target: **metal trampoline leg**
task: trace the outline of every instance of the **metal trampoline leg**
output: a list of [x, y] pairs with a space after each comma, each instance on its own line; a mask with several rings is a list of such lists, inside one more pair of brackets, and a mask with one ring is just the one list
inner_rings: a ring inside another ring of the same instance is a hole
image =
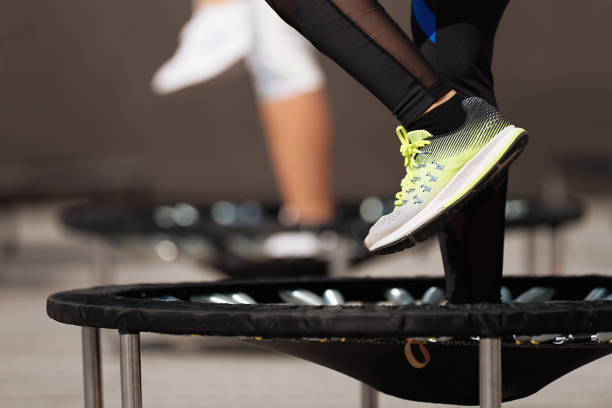
[[375, 389], [364, 383], [360, 383], [361, 393], [361, 408], [378, 408], [378, 393]]
[[92, 327], [82, 327], [82, 344], [83, 366], [84, 392], [84, 398], [85, 408], [103, 408], [103, 397], [101, 375], [100, 342], [99, 341], [99, 329]]
[[142, 403], [141, 372], [139, 334], [134, 334], [120, 333], [120, 358], [121, 380], [121, 392], [122, 408], [142, 408]]
[[551, 241], [551, 273], [554, 275], [559, 275], [562, 273], [560, 256], [564, 253], [561, 247], [561, 237], [558, 230], [558, 227], [553, 227], [550, 229]]
[[501, 348], [501, 339], [497, 338], [481, 338], [479, 346], [479, 365], [480, 387], [480, 404], [481, 408], [501, 408], [502, 392]]
[[93, 274], [93, 280], [96, 285], [110, 285], [114, 283], [113, 271], [115, 267], [113, 254], [110, 247], [100, 238], [94, 238], [91, 242], [91, 267]]

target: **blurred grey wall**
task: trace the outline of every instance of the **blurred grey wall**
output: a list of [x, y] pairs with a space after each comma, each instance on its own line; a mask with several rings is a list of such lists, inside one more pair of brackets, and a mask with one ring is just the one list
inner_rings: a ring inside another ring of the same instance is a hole
[[[259, 125], [248, 73], [240, 63], [215, 80], [166, 97], [152, 96], [147, 85], [153, 72], [175, 50], [177, 35], [190, 13], [190, 1], [146, 0], [121, 1], [33, 0], [0, 0], [0, 131], [1, 137], [0, 164], [50, 162], [57, 166], [75, 159], [105, 160], [138, 163], [161, 195], [272, 198], [276, 193]], [[576, 2], [553, 0], [512, 0], [499, 29], [494, 64], [497, 92], [501, 108], [515, 123], [528, 129], [531, 135], [530, 146], [511, 171], [511, 194], [538, 194], [550, 163], [560, 154], [612, 153], [612, 2], [605, 0]], [[404, 171], [394, 130], [396, 122], [383, 106], [329, 60], [322, 58], [328, 80], [335, 124], [334, 158], [336, 192], [343, 198], [374, 194], [391, 195], [396, 191]], [[409, 22], [409, 0], [389, 0], [383, 2], [406, 28]], [[122, 177], [123, 167], [117, 165], [115, 177]]]

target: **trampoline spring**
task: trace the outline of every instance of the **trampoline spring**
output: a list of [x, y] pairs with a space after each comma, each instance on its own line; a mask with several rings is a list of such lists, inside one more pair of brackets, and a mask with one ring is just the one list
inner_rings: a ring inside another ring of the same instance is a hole
[[530, 340], [530, 336], [522, 335], [514, 335], [512, 336], [515, 341], [516, 344], [519, 345], [523, 343], [531, 341]]
[[308, 305], [317, 306], [324, 305], [325, 303], [322, 297], [319, 296], [311, 291], [304, 289], [297, 289], [293, 290], [283, 290], [279, 291], [279, 296], [284, 302], [296, 305]]
[[422, 304], [438, 304], [444, 300], [445, 292], [444, 290], [438, 287], [433, 286], [426, 290], [426, 291], [423, 295], [421, 301]]
[[513, 300], [513, 302], [518, 303], [524, 303], [545, 302], [550, 300], [553, 298], [555, 291], [554, 289], [545, 287], [533, 287], [523, 293]]
[[331, 306], [339, 305], [343, 305], [345, 302], [345, 300], [342, 294], [342, 293], [335, 289], [328, 289], [324, 291], [323, 296], [324, 303], [327, 305], [333, 305]]
[[603, 343], [609, 342], [612, 343], [612, 332], [600, 332], [595, 335], [597, 341]]
[[207, 295], [195, 295], [188, 297], [191, 302], [205, 303], [228, 304], [237, 304], [238, 302], [226, 295], [218, 293], [215, 293]]
[[530, 340], [531, 343], [536, 345], [542, 343], [551, 341], [555, 341], [559, 338], [562, 338], [562, 334], [541, 334], [543, 335], [539, 335], [531, 337]]
[[593, 301], [604, 300], [609, 294], [609, 290], [608, 292], [607, 288], [601, 287], [596, 287], [590, 291], [584, 299], [586, 301]]
[[256, 304], [257, 302], [249, 295], [243, 292], [237, 292], [228, 295], [230, 299], [239, 304]]
[[415, 303], [415, 298], [406, 290], [402, 288], [390, 288], [384, 291], [384, 295], [385, 299], [389, 302], [394, 305], [406, 305]]
[[433, 343], [441, 343], [453, 340], [453, 337], [446, 336], [442, 336], [440, 337], [431, 337], [427, 339], [428, 342]]

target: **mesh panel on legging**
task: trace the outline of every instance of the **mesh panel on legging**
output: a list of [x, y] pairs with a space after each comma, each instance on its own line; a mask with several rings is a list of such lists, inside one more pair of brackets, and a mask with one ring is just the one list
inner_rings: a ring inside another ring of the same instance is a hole
[[407, 36], [376, 0], [266, 0], [282, 18], [300, 32], [322, 52], [336, 62], [370, 91], [394, 113], [403, 124], [410, 124], [435, 101], [451, 89], [449, 85], [439, 77], [415, 47]]
[[412, 0], [411, 25], [414, 43], [435, 70], [455, 88], [469, 96], [479, 96], [496, 107], [496, 102], [493, 89], [493, 78], [491, 67], [495, 35], [502, 16], [509, 0]]

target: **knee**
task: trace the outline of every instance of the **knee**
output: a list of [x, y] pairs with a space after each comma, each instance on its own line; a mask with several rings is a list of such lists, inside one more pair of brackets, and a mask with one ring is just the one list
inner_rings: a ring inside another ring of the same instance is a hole
[[294, 50], [288, 53], [268, 52], [255, 52], [247, 57], [247, 63], [252, 75], [255, 91], [259, 100], [266, 102], [294, 97], [301, 94], [318, 90], [324, 86], [324, 77], [316, 58], [310, 50], [303, 49], [301, 50]]
[[252, 74], [255, 90], [258, 98], [263, 101], [271, 101], [289, 98], [304, 93], [319, 90], [324, 84], [324, 77], [316, 57], [314, 49], [304, 37], [275, 15], [273, 11], [259, 0], [255, 0], [253, 12], [254, 40], [252, 50], [247, 57], [247, 66]]

